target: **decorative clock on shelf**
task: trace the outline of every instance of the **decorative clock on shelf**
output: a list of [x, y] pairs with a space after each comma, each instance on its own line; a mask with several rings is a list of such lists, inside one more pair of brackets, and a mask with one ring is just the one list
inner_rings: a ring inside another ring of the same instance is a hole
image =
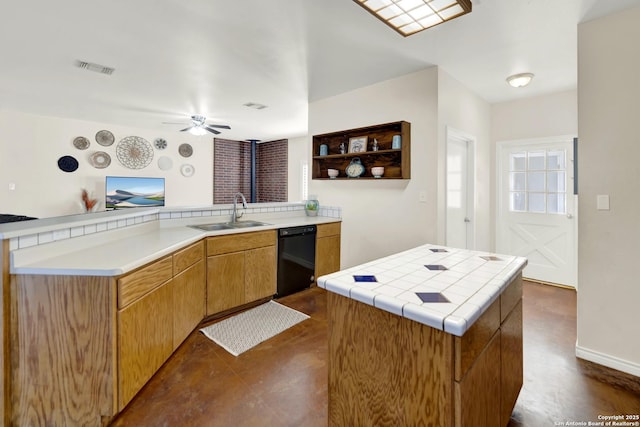
[[365, 172], [365, 168], [361, 161], [359, 157], [354, 157], [346, 168], [345, 171], [348, 177], [352, 178], [356, 178], [361, 176]]

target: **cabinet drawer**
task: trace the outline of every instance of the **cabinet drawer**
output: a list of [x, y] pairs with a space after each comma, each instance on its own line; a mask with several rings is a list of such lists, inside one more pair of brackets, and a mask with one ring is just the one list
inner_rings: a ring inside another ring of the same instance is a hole
[[149, 292], [161, 284], [172, 278], [173, 272], [173, 261], [171, 255], [164, 258], [123, 277], [118, 279], [118, 308], [121, 309]]
[[268, 230], [264, 231], [234, 234], [207, 238], [207, 255], [209, 256], [241, 251], [262, 247], [276, 245], [276, 230]]
[[180, 273], [192, 265], [203, 259], [204, 255], [204, 242], [200, 241], [181, 250], [177, 252], [173, 255], [173, 274], [176, 275]]
[[322, 224], [317, 225], [317, 238], [320, 238], [329, 236], [340, 235], [341, 231], [341, 222], [334, 222], [336, 223]]
[[475, 362], [478, 356], [480, 355], [491, 338], [500, 327], [500, 300], [498, 299], [489, 307], [463, 336], [454, 338], [455, 350], [455, 381], [461, 381], [469, 369]]

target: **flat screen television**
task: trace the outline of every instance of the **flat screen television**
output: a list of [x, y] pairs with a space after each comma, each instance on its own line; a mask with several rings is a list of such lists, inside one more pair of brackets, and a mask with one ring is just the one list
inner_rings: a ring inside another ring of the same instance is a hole
[[153, 207], [164, 206], [165, 202], [165, 178], [127, 177], [106, 176], [105, 207], [108, 210], [139, 207]]

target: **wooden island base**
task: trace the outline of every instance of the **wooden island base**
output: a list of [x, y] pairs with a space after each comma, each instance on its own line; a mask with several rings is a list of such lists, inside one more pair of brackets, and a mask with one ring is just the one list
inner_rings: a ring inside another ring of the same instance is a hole
[[463, 336], [459, 337], [334, 293], [328, 292], [329, 350], [329, 425], [334, 426], [410, 426], [417, 425], [451, 427], [478, 426], [505, 427], [508, 423], [523, 382], [522, 325], [522, 277], [520, 273], [511, 282], [502, 294]]

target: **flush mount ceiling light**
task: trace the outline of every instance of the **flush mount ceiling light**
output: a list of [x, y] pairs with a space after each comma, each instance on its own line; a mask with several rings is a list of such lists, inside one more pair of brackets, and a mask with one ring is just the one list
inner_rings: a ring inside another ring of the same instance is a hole
[[509, 84], [513, 87], [517, 88], [519, 87], [523, 87], [529, 84], [535, 75], [531, 73], [521, 73], [519, 74], [511, 75], [506, 79]]
[[472, 5], [470, 0], [353, 0], [358, 4], [405, 37], [471, 12]]

